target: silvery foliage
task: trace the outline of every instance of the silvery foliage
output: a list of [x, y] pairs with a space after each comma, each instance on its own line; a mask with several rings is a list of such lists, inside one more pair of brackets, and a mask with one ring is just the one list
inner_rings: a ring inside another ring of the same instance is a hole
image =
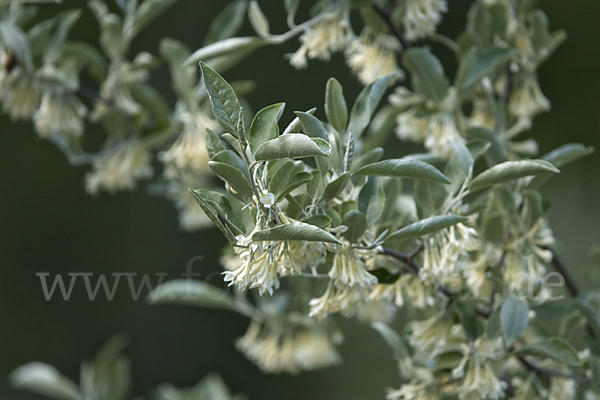
[[[554, 304], [550, 299], [562, 290], [549, 290], [544, 279], [553, 267], [566, 274], [553, 249], [554, 238], [547, 221], [551, 201], [539, 188], [563, 167], [593, 152], [592, 148], [572, 142], [538, 158], [534, 140], [515, 140], [550, 103], [539, 87], [536, 70], [566, 38], [564, 32], [549, 32], [547, 17], [527, 0], [478, 0], [471, 6], [465, 31], [454, 40], [435, 32], [448, 5], [444, 0], [373, 1], [315, 1], [310, 20], [295, 23], [300, 0], [285, 0], [289, 32], [273, 35], [258, 2], [231, 1], [210, 27], [204, 46], [193, 53], [179, 42], [164, 38], [159, 47], [171, 70], [178, 101], [172, 110], [146, 79], [157, 60], [146, 52], [127, 59], [129, 42], [172, 1], [119, 2], [122, 14], [114, 14], [99, 0], [89, 2], [101, 26], [100, 50], [66, 38], [79, 13], [71, 10], [27, 29], [35, 10], [16, 1], [4, 7], [0, 33], [5, 60], [1, 94], [4, 110], [14, 118], [32, 118], [40, 135], [54, 141], [74, 163], [91, 162], [94, 166], [86, 181], [88, 191], [134, 189], [137, 180], [150, 178], [153, 151], [164, 164], [163, 176], [152, 185], [176, 201], [182, 212], [182, 226], [193, 228], [213, 222], [232, 246], [222, 257], [225, 281], [235, 290], [228, 292], [202, 282], [173, 281], [162, 285], [150, 303], [179, 303], [233, 310], [249, 318], [251, 326], [235, 346], [267, 373], [292, 373], [330, 366], [341, 362], [337, 348], [343, 337], [337, 320], [350, 317], [372, 325], [393, 349], [403, 384], [388, 391], [387, 399], [407, 399], [598, 398], [600, 394], [600, 297], [594, 292], [582, 294], [568, 281], [571, 298]], [[303, 69], [312, 58], [327, 61], [334, 52], [344, 52], [349, 67], [366, 86], [349, 108], [340, 83], [332, 77], [325, 88], [324, 122], [314, 110], [296, 111], [287, 127], [278, 122], [287, 113], [282, 102], [252, 114], [241, 96], [251, 86], [246, 82], [228, 83], [220, 74], [263, 46], [280, 44], [299, 35], [300, 47], [289, 58], [292, 66]], [[12, 376], [17, 384], [62, 399], [79, 399], [78, 389], [52, 370], [22, 368]], [[394, 131], [400, 139], [423, 143], [426, 152], [395, 159], [384, 158], [383, 145]], [[105, 127], [107, 139], [98, 153], [85, 152], [81, 146], [86, 116]], [[450, 80], [439, 60], [422, 41], [436, 40], [454, 52], [458, 63], [456, 76]], [[98, 79], [100, 89], [89, 110], [79, 97], [88, 93], [78, 82], [82, 72]], [[257, 37], [234, 37], [247, 12]], [[350, 16], [357, 11], [365, 25], [357, 36], [351, 27]], [[399, 308], [404, 316], [401, 332], [390, 327]], [[556, 329], [545, 329], [546, 320], [560, 316], [564, 322]], [[166, 389], [164, 399], [188, 398]], [[392, 86], [388, 104], [378, 106]], [[45, 389], [50, 379], [61, 387]], [[256, 290], [252, 301], [246, 294]]]

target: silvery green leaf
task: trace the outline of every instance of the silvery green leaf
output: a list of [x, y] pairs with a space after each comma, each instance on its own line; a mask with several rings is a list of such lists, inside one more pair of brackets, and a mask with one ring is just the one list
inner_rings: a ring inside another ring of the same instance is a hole
[[274, 194], [277, 193], [282, 192], [285, 187], [293, 176], [297, 173], [302, 171], [302, 165], [297, 162], [290, 160], [280, 160], [281, 164], [274, 173], [269, 183], [269, 191]]
[[[225, 236], [233, 247], [237, 244], [237, 240], [228, 225], [222, 223], [219, 217], [219, 213], [212, 204], [205, 199], [202, 192], [197, 192], [189, 189], [191, 194], [193, 195], [197, 202], [204, 212], [215, 225]], [[238, 171], [240, 174], [242, 173]]]
[[235, 93], [229, 84], [217, 73], [203, 62], [200, 63], [202, 71], [205, 86], [210, 97], [213, 113], [220, 124], [227, 132], [237, 138], [237, 129], [241, 108], [239, 101]]
[[80, 374], [80, 387], [84, 398], [97, 398], [101, 400], [125, 400], [129, 398], [131, 387], [131, 366], [128, 358], [122, 355], [121, 353], [129, 341], [123, 334], [117, 334], [110, 339], [98, 352], [94, 358], [93, 362], [84, 362]]
[[87, 67], [91, 75], [95, 78], [102, 80], [106, 79], [106, 75], [108, 67], [108, 63], [106, 59], [99, 49], [87, 43], [83, 42], [67, 41], [62, 47], [62, 53], [65, 58], [73, 59], [73, 62], [78, 70]]
[[209, 166], [213, 172], [228, 183], [232, 189], [239, 193], [243, 194], [249, 197], [253, 197], [253, 190], [245, 174], [241, 171], [227, 164], [213, 161], [209, 161]]
[[359, 157], [355, 161], [352, 166], [351, 171], [355, 171], [365, 166], [378, 162], [381, 158], [383, 156], [384, 152], [383, 148], [377, 147], [363, 154]]
[[550, 337], [527, 345], [510, 353], [512, 355], [517, 355], [521, 356], [526, 355], [549, 357], [561, 363], [574, 367], [579, 367], [583, 365], [574, 347], [568, 342], [566, 340], [559, 337]]
[[297, 188], [308, 182], [312, 180], [312, 175], [307, 172], [299, 172], [294, 174], [291, 180], [284, 182], [284, 187], [275, 193], [276, 199], [278, 201]]
[[592, 146], [586, 146], [580, 143], [571, 143], [562, 146], [554, 150], [542, 157], [542, 159], [551, 163], [556, 167], [560, 168], [564, 166], [594, 153], [596, 149]]
[[214, 157], [214, 155], [226, 149], [225, 148], [219, 135], [213, 131], [209, 127], [206, 130], [206, 146], [209, 157], [210, 158]]
[[258, 35], [262, 37], [266, 37], [270, 36], [269, 27], [269, 23], [266, 17], [262, 11], [257, 1], [254, 0], [250, 2], [248, 10], [248, 15], [252, 26]]
[[444, 185], [438, 182], [418, 179], [415, 183], [415, 203], [417, 207], [417, 213], [419, 217], [423, 218], [439, 214], [446, 198], [446, 190]]
[[351, 243], [357, 243], [366, 231], [367, 227], [367, 218], [365, 214], [357, 210], [352, 210], [344, 213], [342, 220], [342, 224], [347, 226], [349, 228], [341, 234]]
[[529, 323], [529, 308], [527, 300], [516, 300], [513, 296], [509, 296], [503, 305], [502, 304], [500, 319], [502, 333], [509, 339], [515, 339], [521, 336], [521, 335], [525, 330]]
[[494, 72], [505, 65], [515, 53], [514, 49], [492, 46], [487, 48], [474, 48], [468, 52], [461, 62], [457, 73], [455, 85], [461, 97], [471, 92], [481, 81], [484, 77], [489, 76]]
[[334, 78], [330, 78], [327, 83], [326, 87], [325, 104], [325, 112], [329, 122], [338, 132], [343, 133], [345, 130], [348, 120], [348, 109], [345, 101], [341, 84]]
[[44, 63], [55, 64], [61, 56], [62, 52], [62, 48], [70, 31], [81, 15], [81, 10], [68, 10], [59, 14], [56, 18], [56, 30], [44, 53]]
[[168, 8], [178, 0], [144, 0], [137, 8], [133, 14], [131, 30], [128, 34], [130, 39], [131, 38], [138, 34], [143, 29], [155, 19], [165, 12], [167, 8]]
[[268, 141], [263, 144], [256, 150], [255, 157], [256, 161], [264, 161], [275, 160], [285, 158], [295, 159], [313, 156], [328, 156], [331, 152], [331, 145], [324, 140], [319, 138], [311, 138], [303, 134], [291, 134], [287, 135], [283, 135], [275, 139]]
[[461, 315], [461, 323], [466, 335], [469, 339], [473, 341], [475, 340], [484, 333], [484, 326], [482, 322], [478, 317], [475, 312], [466, 302], [462, 301], [455, 302], [455, 303]]
[[183, 98], [187, 98], [193, 95], [196, 84], [197, 76], [197, 70], [196, 66], [191, 66], [183, 67], [182, 64], [190, 56], [190, 50], [184, 43], [170, 38], [165, 38], [160, 41], [159, 46], [160, 53], [163, 58], [167, 60], [173, 81], [172, 85], [177, 94]]
[[381, 161], [367, 165], [355, 171], [353, 175], [364, 175], [387, 176], [406, 177], [411, 178], [432, 180], [446, 184], [451, 184], [450, 180], [434, 167], [427, 163], [417, 160], [395, 159]]
[[345, 188], [350, 180], [351, 176], [350, 172], [345, 172], [332, 181], [326, 186], [322, 199], [325, 201], [330, 201], [337, 197]]
[[383, 106], [374, 116], [367, 130], [367, 134], [363, 139], [363, 148], [368, 149], [383, 145], [393, 133], [397, 126], [397, 117], [400, 112], [401, 111], [397, 108], [388, 104]]
[[224, 220], [230, 223], [233, 228], [240, 234], [246, 234], [246, 228], [243, 221], [235, 214], [228, 199], [223, 195], [217, 192], [204, 189], [191, 190], [195, 198], [196, 197], [200, 197], [211, 205]]
[[233, 148], [237, 151], [238, 154], [243, 154], [239, 139], [235, 137], [229, 133], [226, 132], [221, 135], [221, 138]]
[[207, 46], [213, 43], [225, 40], [230, 38], [236, 34], [243, 23], [246, 15], [247, 1], [245, 0], [237, 0], [228, 4], [219, 15], [212, 20], [204, 40], [204, 46]]
[[486, 128], [477, 126], [466, 129], [467, 137], [475, 139], [480, 139], [488, 141], [491, 145], [486, 157], [487, 162], [492, 165], [507, 161], [508, 161], [508, 154], [505, 146], [495, 132]]
[[419, 93], [436, 102], [441, 102], [448, 92], [449, 86], [448, 80], [445, 76], [443, 67], [441, 63], [431, 52], [428, 48], [422, 47], [407, 49], [402, 58], [403, 63], [411, 73], [413, 85]]
[[169, 281], [158, 286], [153, 294], [147, 297], [148, 303], [153, 305], [158, 304], [174, 304], [195, 306], [230, 310], [244, 313], [247, 309], [247, 305], [237, 300], [229, 293], [217, 287], [201, 281], [195, 280], [190, 280], [178, 279]]
[[258, 111], [252, 122], [249, 133], [248, 141], [252, 152], [255, 152], [261, 145], [270, 140], [276, 139], [279, 135], [278, 122], [285, 108], [285, 103], [279, 103], [264, 108]]
[[374, 188], [375, 190], [373, 194], [369, 199], [366, 213], [368, 226], [371, 227], [380, 220], [385, 208], [386, 200], [386, 194], [384, 188], [383, 182], [379, 179], [375, 178], [369, 178], [369, 182], [374, 179]]
[[[300, 119], [301, 118], [295, 117], [292, 121], [285, 129], [282, 134], [284, 135], [292, 133], [297, 133], [301, 131], [302, 127], [302, 123]], [[316, 110], [316, 108], [312, 108], [306, 112], [306, 114], [313, 115]]]
[[468, 149], [462, 142], [452, 141], [451, 144], [454, 149], [454, 153], [446, 165], [444, 171], [444, 175], [448, 177], [453, 184], [446, 186], [447, 192], [452, 195], [456, 193], [461, 187], [466, 179], [470, 180], [474, 164], [474, 159]]
[[247, 164], [237, 155], [234, 151], [226, 149], [221, 151], [213, 156], [211, 160], [227, 164], [243, 172], [247, 179], [249, 180], [250, 178]]
[[353, 162], [355, 149], [355, 144], [354, 139], [352, 135], [348, 135], [348, 141], [346, 146], [346, 150], [344, 156], [344, 171], [350, 171]]
[[128, 43], [123, 36], [123, 21], [121, 17], [115, 14], [110, 13], [102, 16], [100, 20], [100, 36], [99, 40], [102, 50], [112, 59], [119, 59], [128, 51]]
[[[307, 113], [299, 112], [295, 112], [295, 113], [302, 123], [303, 128], [305, 133], [309, 136], [313, 138], [319, 138], [323, 140], [328, 141], [328, 134], [321, 121], [312, 115]], [[323, 177], [325, 177], [329, 171], [330, 159], [320, 156], [315, 157], [315, 161], [320, 172]], [[333, 150], [333, 146], [331, 146], [331, 150]], [[329, 151], [328, 155], [332, 154]]]
[[131, 82], [127, 85], [134, 100], [148, 110], [154, 118], [155, 127], [163, 127], [169, 125], [169, 107], [159, 91], [153, 86], [145, 82], [138, 81], [136, 82]]
[[308, 113], [300, 112], [294, 112], [300, 120], [304, 129], [305, 133], [309, 136], [315, 138], [320, 138], [327, 141], [328, 137], [327, 132], [322, 123], [317, 118], [312, 115]]
[[556, 173], [560, 172], [557, 168], [547, 161], [541, 160], [523, 160], [519, 161], [509, 161], [495, 165], [476, 176], [471, 183], [470, 190], [473, 191], [485, 188], [493, 185], [510, 181], [529, 176], [536, 175], [547, 172]]
[[468, 221], [467, 217], [455, 215], [442, 215], [438, 216], [429, 217], [406, 226], [399, 230], [391, 234], [386, 238], [385, 243], [389, 242], [414, 238], [424, 236], [452, 226], [460, 223], [464, 223]]
[[14, 387], [30, 391], [39, 394], [61, 400], [83, 400], [83, 399], [76, 384], [66, 377], [60, 374], [58, 370], [51, 366], [43, 363], [36, 362], [32, 362], [21, 366], [12, 372], [9, 379]]
[[[222, 57], [242, 57], [249, 54], [265, 43], [264, 38], [254, 37], [234, 37], [211, 44], [196, 51], [184, 62], [184, 65], [196, 65], [198, 62], [203, 61], [207, 63], [211, 62]], [[217, 67], [213, 65], [213, 68], [222, 69]]]
[[349, 123], [347, 129], [347, 131], [353, 135], [356, 141], [361, 136], [364, 130], [368, 125], [375, 111], [385, 92], [393, 80], [397, 79], [397, 74], [393, 73], [377, 80], [364, 88], [357, 98], [351, 110]]
[[304, 223], [316, 226], [320, 228], [324, 228], [330, 225], [332, 221], [330, 217], [326, 215], [322, 214], [317, 214], [319, 215], [314, 215], [302, 221]]
[[480, 158], [489, 150], [491, 146], [491, 142], [481, 139], [473, 139], [466, 143], [466, 145], [473, 158], [475, 162]]
[[252, 240], [256, 242], [261, 241], [310, 241], [325, 242], [337, 244], [342, 244], [336, 237], [322, 229], [312, 225], [300, 222], [296, 222], [292, 223], [284, 224], [267, 229], [255, 232], [252, 237]]
[[382, 322], [376, 322], [371, 325], [383, 338], [388, 345], [392, 350], [395, 358], [399, 360], [404, 358], [408, 356], [408, 352], [406, 348], [400, 335], [388, 325]]
[[7, 50], [12, 50], [17, 61], [29, 72], [33, 72], [33, 64], [31, 50], [27, 36], [21, 29], [21, 28], [7, 22], [0, 22], [0, 36], [2, 43]]
[[294, 23], [295, 15], [298, 9], [300, 2], [300, 0], [284, 0], [284, 3], [285, 9], [288, 15], [287, 19], [288, 25], [291, 29], [295, 24]]

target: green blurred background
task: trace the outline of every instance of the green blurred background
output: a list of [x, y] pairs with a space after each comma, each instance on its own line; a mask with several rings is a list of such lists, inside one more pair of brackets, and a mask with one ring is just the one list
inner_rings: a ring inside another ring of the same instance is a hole
[[[109, 274], [119, 272], [168, 273], [168, 278], [177, 278], [195, 255], [205, 257], [193, 267], [205, 277], [219, 270], [217, 249], [226, 243], [216, 229], [190, 234], [180, 231], [174, 206], [165, 199], [138, 192], [92, 198], [84, 193], [82, 181], [88, 167], [72, 167], [54, 145], [37, 137], [30, 124], [12, 122], [2, 116], [0, 130], [0, 399], [38, 399], [42, 397], [10, 389], [5, 376], [19, 365], [34, 360], [50, 363], [77, 381], [81, 358], [91, 358], [97, 349], [119, 330], [132, 337], [128, 352], [132, 360], [135, 395], [146, 394], [159, 383], [170, 382], [178, 386], [191, 386], [211, 370], [221, 374], [233, 391], [246, 393], [252, 399], [356, 399], [383, 398], [384, 388], [399, 385], [396, 366], [385, 344], [373, 330], [354, 322], [346, 322], [347, 334], [342, 350], [345, 364], [331, 369], [294, 376], [265, 376], [232, 347], [233, 339], [244, 334], [248, 321], [234, 313], [172, 306], [149, 307], [143, 300], [133, 302], [123, 280], [113, 301], [108, 302], [101, 292], [95, 301], [89, 301], [83, 285], [77, 284], [69, 302], [57, 296], [46, 302], [36, 273], [88, 272]], [[539, 71], [543, 91], [552, 102], [552, 112], [536, 118], [533, 129], [524, 136], [538, 139], [542, 154], [566, 142], [582, 142], [600, 148], [600, 23], [600, 4], [597, 0], [547, 1], [538, 4], [549, 16], [552, 30], [567, 29], [570, 38]], [[567, 168], [544, 188], [555, 199], [550, 222], [559, 241], [559, 251], [584, 289], [598, 284], [598, 267], [593, 267], [588, 248], [600, 242], [600, 157], [594, 156]], [[247, 97], [255, 109], [280, 101], [288, 102], [283, 123], [291, 121], [293, 111], [319, 106], [318, 114], [321, 118], [325, 84], [332, 75], [343, 83], [349, 104], [362, 88], [344, 65], [341, 54], [334, 55], [332, 63], [310, 62], [307, 70], [296, 72], [281, 55], [295, 51], [299, 43], [294, 39], [282, 47], [264, 48], [224, 76], [229, 80], [255, 78], [258, 89]], [[181, 0], [137, 39], [130, 54], [146, 49], [156, 55], [159, 40], [165, 36], [182, 40], [194, 49], [200, 47], [210, 21], [229, 1], [205, 0]], [[440, 32], [452, 37], [462, 30], [470, 1], [452, 0]], [[283, 1], [259, 1], [275, 32], [284, 31]], [[95, 21], [87, 9], [73, 32], [76, 39], [96, 42], [98, 33]], [[172, 100], [167, 71], [163, 66], [151, 79]], [[43, 15], [51, 15], [63, 8], [83, 7], [84, 1], [70, 0], [59, 6], [43, 6]], [[410, 147], [393, 139], [387, 149], [399, 154]], [[252, 34], [247, 25], [242, 34]], [[439, 53], [448, 60], [451, 54]]]

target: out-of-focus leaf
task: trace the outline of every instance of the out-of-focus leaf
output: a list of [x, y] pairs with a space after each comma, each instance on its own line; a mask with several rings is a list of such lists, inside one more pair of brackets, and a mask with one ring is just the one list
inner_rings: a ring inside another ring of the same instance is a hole
[[251, 2], [248, 10], [248, 14], [251, 24], [258, 35], [262, 37], [267, 37], [270, 35], [269, 28], [269, 23], [266, 17], [262, 11], [257, 1], [253, 0]]
[[432, 54], [430, 50], [424, 47], [416, 47], [406, 51], [402, 57], [403, 63], [412, 74], [413, 85], [419, 93], [434, 101], [441, 102], [448, 92], [449, 84], [444, 72], [441, 62]]
[[480, 49], [476, 48], [472, 49], [464, 58], [461, 62], [457, 73], [455, 85], [461, 96], [469, 93], [475, 86], [479, 84], [484, 77], [488, 76], [498, 69], [503, 67], [514, 54], [514, 49], [492, 46], [492, 47]]
[[398, 231], [394, 232], [384, 241], [389, 242], [400, 240], [405, 240], [411, 238], [419, 237], [444, 229], [457, 224], [458, 223], [464, 223], [469, 220], [467, 217], [452, 215], [443, 215], [437, 216], [429, 217], [406, 226]]
[[549, 172], [554, 173], [561, 172], [549, 162], [542, 160], [522, 160], [520, 161], [509, 161], [495, 165], [475, 177], [471, 183], [470, 188], [473, 191], [485, 188], [495, 184], [507, 182], [528, 176], [536, 175]]
[[204, 46], [206, 46], [230, 38], [236, 34], [243, 23], [246, 15], [247, 1], [245, 0], [237, 0], [228, 4], [219, 15], [212, 20], [204, 40]]
[[155, 19], [165, 12], [167, 8], [168, 8], [178, 0], [144, 0], [136, 9], [133, 15], [131, 29], [129, 33], [130, 37], [132, 37], [136, 35]]
[[577, 367], [582, 366], [582, 362], [579, 358], [576, 350], [569, 342], [559, 337], [550, 337], [527, 345], [512, 352], [511, 355], [529, 355], [547, 357], [552, 358], [559, 362], [570, 366]]
[[363, 235], [367, 228], [367, 219], [366, 215], [361, 212], [356, 210], [352, 210], [345, 213], [342, 219], [342, 224], [347, 226], [348, 228], [342, 235], [351, 243], [356, 243]]
[[527, 300], [518, 300], [511, 296], [510, 295], [502, 306], [500, 318], [502, 333], [509, 339], [516, 339], [524, 332], [529, 323], [529, 308]]
[[380, 322], [376, 322], [371, 325], [383, 338], [393, 352], [395, 358], [400, 359], [404, 358], [408, 356], [408, 352], [399, 334], [388, 325], [384, 323]]
[[377, 80], [364, 88], [357, 98], [353, 106], [350, 114], [350, 118], [347, 130], [354, 138], [356, 141], [361, 136], [364, 130], [368, 125], [378, 105], [390, 84], [393, 80], [397, 78], [397, 74], [393, 73]]
[[31, 362], [20, 367], [11, 373], [10, 378], [11, 383], [15, 387], [60, 400], [82, 400], [83, 398], [76, 384], [69, 379], [62, 375], [53, 367], [43, 363], [35, 362]]
[[320, 214], [316, 215], [314, 215], [302, 221], [304, 223], [316, 226], [320, 228], [324, 228], [330, 225], [332, 221], [331, 218], [326, 215]]
[[[206, 63], [212, 62], [222, 57], [227, 57], [246, 56], [261, 46], [265, 44], [264, 39], [259, 37], [234, 37], [211, 44], [192, 53], [184, 63], [184, 65], [195, 65], [203, 60]], [[221, 69], [214, 65], [213, 68]], [[223, 60], [219, 61], [222, 65]]]
[[197, 192], [190, 189], [191, 194], [192, 194], [202, 209], [209, 218], [225, 236], [233, 247], [235, 244], [236, 246], [237, 240], [228, 225], [223, 224], [219, 218], [219, 213], [212, 204], [205, 199], [202, 192]]
[[325, 113], [330, 124], [340, 133], [344, 132], [348, 121], [348, 109], [345, 101], [341, 84], [334, 78], [330, 78], [327, 82], [325, 100]]
[[155, 292], [147, 297], [148, 303], [153, 305], [160, 304], [175, 304], [224, 309], [241, 312], [247, 309], [247, 305], [238, 301], [230, 294], [221, 289], [202, 281], [192, 280], [177, 279], [162, 284], [155, 289]]

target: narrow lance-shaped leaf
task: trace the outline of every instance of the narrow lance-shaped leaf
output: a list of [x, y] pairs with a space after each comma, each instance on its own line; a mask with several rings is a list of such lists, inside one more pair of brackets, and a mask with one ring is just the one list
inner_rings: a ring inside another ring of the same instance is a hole
[[577, 367], [582, 366], [582, 362], [579, 358], [576, 350], [569, 342], [559, 337], [550, 337], [527, 345], [512, 352], [511, 355], [528, 355], [548, 357], [552, 358], [559, 362], [570, 366]]
[[[301, 131], [302, 127], [302, 123], [300, 119], [301, 118], [295, 117], [292, 121], [284, 130], [282, 134], [284, 135], [292, 133], [297, 133]], [[306, 114], [313, 115], [317, 108], [313, 108], [307, 111], [306, 110]]]
[[188, 59], [184, 62], [184, 66], [197, 64], [199, 62], [203, 61], [207, 63], [225, 57], [230, 57], [234, 58], [238, 55], [245, 55], [255, 50], [259, 47], [265, 44], [265, 40], [259, 37], [234, 37], [214, 43], [208, 46], [201, 48], [190, 55]]
[[364, 130], [368, 125], [375, 111], [385, 92], [392, 81], [397, 78], [398, 74], [394, 73], [377, 80], [363, 89], [356, 100], [353, 106], [350, 114], [350, 118], [347, 130], [350, 133], [357, 139], [361, 136]]
[[470, 188], [472, 191], [485, 188], [492, 185], [506, 182], [529, 176], [550, 172], [555, 173], [561, 172], [549, 162], [541, 160], [523, 160], [521, 161], [509, 161], [495, 165], [475, 177], [471, 183]]
[[311, 138], [303, 134], [290, 134], [281, 136], [276, 139], [268, 141], [259, 147], [255, 154], [256, 161], [264, 161], [275, 160], [285, 158], [295, 159], [313, 156], [328, 156], [331, 152], [331, 145], [323, 139], [315, 138]]
[[246, 228], [243, 222], [234, 212], [228, 199], [223, 195], [217, 192], [204, 189], [191, 190], [196, 195], [201, 197], [215, 208], [219, 215], [232, 225], [236, 229], [239, 234], [246, 234]]
[[342, 244], [336, 237], [322, 229], [310, 224], [299, 222], [292, 222], [294, 223], [283, 224], [267, 229], [255, 232], [252, 237], [252, 241], [308, 241], [327, 242], [337, 244]]
[[204, 40], [204, 46], [230, 38], [235, 35], [243, 23], [246, 15], [247, 1], [245, 0], [238, 0], [228, 4], [219, 15], [212, 20]]
[[256, 32], [262, 37], [266, 37], [270, 35], [269, 28], [269, 23], [266, 17], [262, 11], [257, 1], [253, 0], [250, 4], [248, 11], [248, 15], [252, 26]]
[[400, 335], [388, 325], [384, 323], [380, 322], [376, 322], [371, 325], [382, 337], [388, 345], [392, 350], [395, 358], [400, 359], [404, 358], [408, 356], [408, 352], [404, 344]]
[[403, 63], [412, 74], [413, 84], [418, 91], [430, 99], [437, 102], [441, 102], [448, 92], [449, 84], [445, 76], [442, 64], [431, 52], [429, 49], [422, 47], [408, 49], [402, 57]]
[[424, 219], [411, 224], [391, 234], [386, 240], [386, 242], [401, 240], [405, 240], [411, 238], [420, 237], [450, 227], [459, 223], [464, 223], [468, 221], [467, 217], [455, 215], [442, 215], [440, 216], [435, 216]]
[[9, 378], [13, 386], [19, 389], [22, 389], [60, 400], [82, 400], [83, 398], [74, 382], [62, 375], [53, 367], [43, 363], [35, 362], [31, 362], [20, 367], [13, 371]]
[[580, 143], [571, 143], [562, 146], [543, 156], [542, 159], [551, 163], [556, 167], [559, 168], [576, 161], [582, 158], [594, 153], [595, 149], [593, 146], [586, 146]]
[[202, 281], [180, 279], [182, 280], [172, 280], [161, 285], [156, 288], [154, 293], [146, 298], [149, 304], [176, 304], [225, 309], [236, 311], [241, 311], [246, 310], [247, 306], [236, 300], [228, 293], [221, 289]]
[[216, 119], [227, 132], [237, 138], [237, 130], [241, 108], [239, 101], [230, 85], [217, 73], [203, 62], [200, 63], [201, 67], [205, 86], [210, 97], [213, 113]]
[[215, 225], [226, 237], [232, 246], [236, 245], [237, 241], [234, 234], [228, 226], [222, 223], [219, 217], [218, 211], [203, 197], [201, 191], [200, 193], [190, 190], [191, 193], [194, 197], [202, 209], [209, 218]]
[[316, 215], [314, 215], [302, 221], [304, 223], [316, 226], [320, 228], [323, 228], [331, 224], [332, 221], [331, 218], [326, 215], [320, 214]]
[[355, 171], [353, 175], [395, 176], [398, 177], [406, 177], [410, 178], [431, 180], [446, 184], [451, 184], [450, 180], [438, 170], [430, 164], [418, 160], [398, 159], [393, 159], [391, 160], [386, 160], [367, 165]]
[[346, 149], [344, 157], [344, 171], [350, 171], [351, 168], [353, 163], [355, 150], [355, 143], [354, 139], [352, 135], [348, 135], [348, 140], [347, 142]]
[[325, 113], [330, 124], [340, 133], [344, 132], [348, 121], [348, 109], [344, 98], [342, 86], [335, 78], [330, 78], [327, 83], [326, 87], [325, 104]]
[[455, 85], [462, 96], [467, 93], [472, 89], [485, 77], [493, 73], [496, 69], [500, 68], [507, 63], [510, 58], [514, 55], [514, 49], [503, 48], [499, 47], [491, 47], [483, 49], [474, 49], [467, 54], [461, 63], [458, 70]]

